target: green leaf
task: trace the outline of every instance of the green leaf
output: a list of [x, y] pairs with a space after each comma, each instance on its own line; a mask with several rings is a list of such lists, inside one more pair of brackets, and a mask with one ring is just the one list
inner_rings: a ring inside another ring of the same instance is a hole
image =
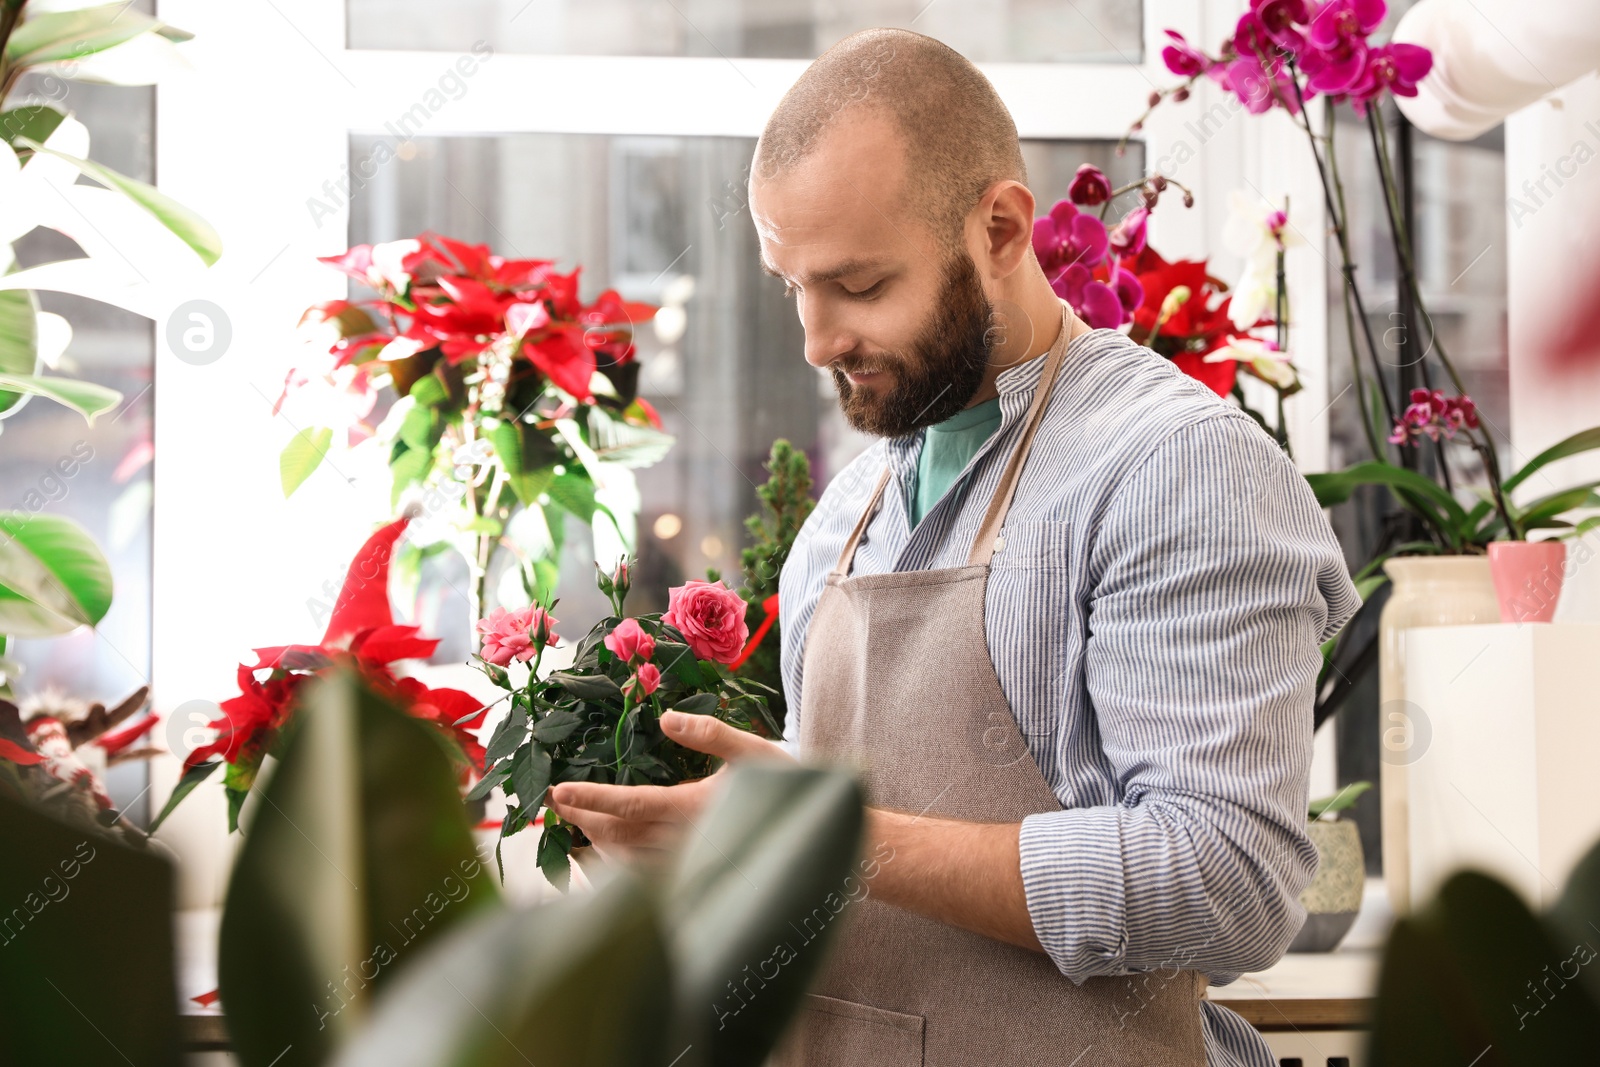
[[532, 812], [541, 804], [550, 782], [551, 760], [548, 752], [538, 744], [532, 744], [518, 751], [511, 767], [511, 783], [520, 808]]
[[1591, 502], [1594, 488], [1600, 487], [1600, 481], [1594, 481], [1539, 498], [1529, 503], [1526, 509], [1514, 512], [1519, 525], [1525, 531], [1542, 528], [1548, 525], [1558, 516], [1566, 512], [1588, 506], [1594, 506]]
[[[19, 135], [40, 144], [47, 141], [66, 117], [60, 110], [47, 105], [31, 105], [0, 112], [0, 138], [10, 145]], [[24, 150], [18, 153], [21, 164], [25, 166], [32, 155], [31, 150]]]
[[71, 11], [41, 13], [28, 17], [14, 30], [5, 46], [5, 57], [9, 65], [21, 67], [79, 59], [123, 43], [144, 33], [164, 28], [164, 23], [131, 8], [130, 3], [118, 2]]
[[6, 902], [0, 993], [4, 1022], [2, 1058], [6, 1064], [135, 1064], [177, 1067], [179, 1062], [178, 995], [174, 948], [175, 875], [170, 865], [153, 851], [131, 849], [86, 826], [59, 821], [0, 793], [0, 899]]
[[581, 699], [599, 701], [620, 699], [622, 695], [620, 687], [616, 681], [603, 674], [583, 675], [566, 672], [553, 672], [547, 680], [558, 684], [568, 692]]
[[288, 498], [319, 467], [331, 444], [333, 432], [329, 427], [308, 427], [299, 431], [284, 448], [279, 459], [280, 479], [284, 497]]
[[220, 760], [214, 760], [186, 768], [180, 777], [166, 803], [148, 827], [149, 833], [154, 833], [177, 806], [195, 787], [208, 778], [224, 763]]
[[1406, 491], [1424, 499], [1439, 509], [1458, 529], [1464, 522], [1467, 514], [1449, 493], [1430, 479], [1416, 472], [1381, 461], [1369, 461], [1335, 472], [1305, 475], [1322, 507], [1330, 507], [1345, 502], [1358, 486], [1372, 484], [1384, 484], [1397, 491]]
[[1363, 581], [1374, 576], [1383, 576], [1382, 567], [1389, 559], [1402, 555], [1415, 554], [1419, 555], [1438, 554], [1438, 546], [1432, 542], [1419, 542], [1403, 543], [1373, 558], [1354, 575], [1353, 579], [1359, 587]]
[[699, 662], [693, 654], [688, 645], [663, 639], [657, 641], [655, 661], [659, 667], [682, 680], [687, 685], [696, 689], [704, 688], [708, 683], [701, 669]]
[[444, 403], [449, 397], [441, 380], [434, 375], [430, 374], [417, 379], [410, 389], [409, 394], [419, 407], [436, 407]]
[[[1593, 943], [1594, 931], [1590, 925], [1600, 914], [1600, 844], [1595, 844], [1573, 867], [1561, 895], [1549, 912], [1548, 921], [1558, 936], [1558, 943], [1586, 942]], [[1591, 998], [1600, 1004], [1600, 969], [1583, 967], [1583, 981]]]
[[1313, 801], [1309, 804], [1308, 815], [1309, 820], [1316, 820], [1325, 814], [1336, 813], [1351, 808], [1361, 796], [1372, 788], [1372, 783], [1368, 781], [1360, 781], [1348, 784], [1340, 789], [1336, 794]]
[[398, 436], [409, 449], [430, 454], [442, 438], [444, 427], [443, 420], [438, 411], [419, 403], [411, 407], [402, 420]]
[[[16, 143], [70, 163], [87, 176], [111, 189], [121, 192], [150, 213], [166, 228], [183, 241], [209, 266], [214, 265], [223, 253], [220, 235], [203, 218], [153, 187], [116, 172], [95, 162], [55, 151], [27, 138], [18, 137]], [[125, 10], [125, 3], [110, 6]]]
[[25, 393], [42, 396], [78, 411], [91, 426], [97, 416], [116, 407], [123, 398], [120, 392], [96, 384], [63, 377], [46, 377], [29, 374], [0, 373], [0, 389], [12, 393]]
[[481, 800], [487, 797], [492, 791], [509, 777], [511, 772], [509, 768], [500, 768], [492, 771], [480, 779], [466, 795], [464, 799], [469, 802]]
[[651, 466], [665, 457], [675, 442], [675, 437], [650, 427], [644, 427], [618, 419], [601, 407], [595, 406], [589, 410], [589, 437], [596, 459], [635, 469]]
[[562, 460], [561, 453], [545, 434], [516, 421], [501, 421], [490, 429], [489, 436], [518, 501], [527, 506], [536, 504], [540, 495], [546, 491], [555, 477], [553, 467]]
[[671, 709], [688, 714], [710, 714], [715, 712], [720, 704], [720, 696], [716, 693], [707, 693], [703, 692], [691, 695], [677, 702]]
[[[38, 365], [37, 336], [38, 305], [34, 294], [28, 290], [0, 290], [0, 374], [32, 377]], [[19, 392], [0, 392], [0, 412], [9, 411], [19, 403], [23, 394]]]
[[[883, 857], [868, 857], [854, 877], [863, 822], [862, 792], [849, 772], [748, 765], [731, 768], [722, 794], [700, 822], [671, 878], [665, 909], [673, 959], [674, 1051], [690, 1044], [703, 1064], [758, 1066], [775, 1045], [791, 1013], [799, 1005], [840, 923], [832, 920], [862, 900]], [[757, 1000], [748, 1007], [730, 991], [758, 971], [765, 980]]]
[[547, 881], [560, 892], [566, 892], [570, 883], [570, 854], [572, 839], [569, 827], [547, 825], [540, 839], [537, 850], [537, 862]]
[[1541, 452], [1515, 473], [1504, 481], [1502, 488], [1507, 495], [1534, 473], [1550, 463], [1600, 447], [1600, 425], [1579, 432]]
[[276, 770], [264, 785], [230, 878], [218, 944], [220, 989], [235, 1054], [246, 1067], [286, 1066], [324, 1064], [338, 1043], [353, 1032], [364, 1001], [423, 957], [427, 944], [496, 899], [493, 877], [479, 864], [443, 733], [389, 704], [352, 673], [336, 672], [312, 682], [303, 695]]
[[89, 534], [72, 520], [52, 515], [0, 511], [0, 632], [15, 636], [36, 637], [65, 633], [81, 625], [98, 625], [112, 602], [113, 583], [109, 564]]
[[532, 739], [542, 744], [554, 744], [566, 739], [581, 725], [583, 720], [575, 712], [565, 709], [554, 709], [537, 721], [532, 730]]
[[[1494, 1062], [1511, 1066], [1588, 1062], [1600, 1042], [1600, 1008], [1580, 989], [1563, 989], [1595, 955], [1543, 925], [1510, 889], [1491, 877], [1472, 871], [1451, 876], [1431, 905], [1395, 925], [1381, 970], [1372, 1038], [1372, 1064], [1414, 1067], [1469, 1063], [1492, 1046]], [[1592, 945], [1593, 931], [1585, 931], [1582, 941]]]
[[406, 489], [425, 480], [433, 465], [433, 456], [431, 450], [422, 450], [406, 448], [402, 443], [397, 442], [398, 454], [391, 458], [390, 467], [393, 480], [391, 494], [391, 506], [395, 505]]
[[520, 705], [514, 704], [495, 729], [486, 748], [486, 761], [491, 765], [510, 755], [520, 747], [526, 738], [527, 714]]
[[607, 1067], [668, 1066], [680, 1049], [667, 1052], [662, 1040], [671, 993], [667, 955], [649, 891], [629, 876], [620, 876], [592, 895], [575, 896], [531, 910], [500, 909], [450, 933], [422, 964], [404, 974], [376, 1001], [370, 1024], [332, 1060], [331, 1067]]

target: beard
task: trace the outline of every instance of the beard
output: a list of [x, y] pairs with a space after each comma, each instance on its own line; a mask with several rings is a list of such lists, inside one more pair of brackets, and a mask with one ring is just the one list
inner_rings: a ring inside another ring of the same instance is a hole
[[[941, 290], [929, 318], [906, 351], [869, 359], [838, 359], [829, 367], [846, 421], [858, 431], [885, 437], [901, 436], [944, 421], [965, 408], [981, 384], [990, 357], [991, 341], [988, 329], [993, 312], [972, 259], [964, 249], [959, 249], [945, 266]], [[846, 374], [869, 370], [882, 372], [891, 382], [877, 393], [851, 384]]]

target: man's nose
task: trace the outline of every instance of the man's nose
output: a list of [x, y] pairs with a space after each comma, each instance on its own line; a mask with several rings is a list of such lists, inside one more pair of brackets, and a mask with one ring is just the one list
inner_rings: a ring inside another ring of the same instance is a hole
[[851, 351], [856, 347], [857, 339], [839, 325], [837, 321], [824, 314], [817, 301], [806, 301], [802, 300], [799, 307], [799, 315], [805, 334], [805, 356], [808, 363], [819, 369], [825, 369], [839, 357]]

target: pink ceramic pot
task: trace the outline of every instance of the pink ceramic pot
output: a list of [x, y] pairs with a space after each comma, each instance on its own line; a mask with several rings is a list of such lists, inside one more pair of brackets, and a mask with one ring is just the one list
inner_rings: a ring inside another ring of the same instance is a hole
[[1502, 623], [1551, 622], [1556, 610], [1564, 574], [1566, 545], [1558, 541], [1496, 541], [1488, 546], [1491, 571], [1499, 603]]

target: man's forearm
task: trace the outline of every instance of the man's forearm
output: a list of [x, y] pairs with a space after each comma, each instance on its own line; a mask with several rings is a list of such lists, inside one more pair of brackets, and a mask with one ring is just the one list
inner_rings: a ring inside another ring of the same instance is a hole
[[869, 808], [866, 829], [866, 851], [870, 854], [886, 843], [892, 850], [892, 860], [883, 863], [872, 885], [872, 893], [886, 903], [1002, 941], [1042, 952], [1027, 906], [1019, 855], [1020, 824], [963, 822]]

